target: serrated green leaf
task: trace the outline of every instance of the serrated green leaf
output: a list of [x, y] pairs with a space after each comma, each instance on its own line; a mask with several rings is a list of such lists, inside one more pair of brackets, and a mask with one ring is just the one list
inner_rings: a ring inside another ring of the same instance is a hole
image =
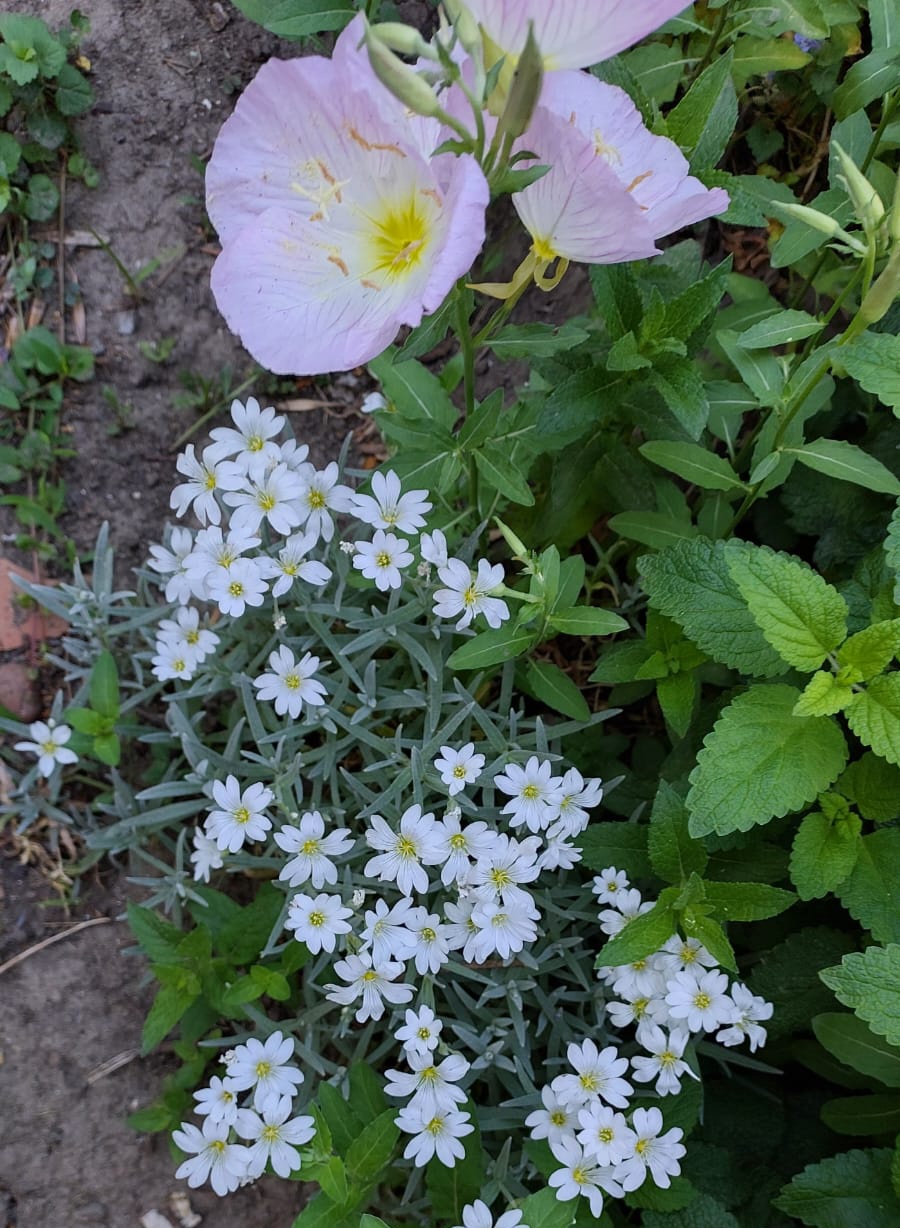
[[798, 1219], [809, 1228], [896, 1228], [900, 1207], [893, 1193], [890, 1178], [891, 1149], [849, 1151], [808, 1166], [782, 1189], [774, 1204], [778, 1209]]
[[657, 951], [676, 931], [676, 921], [672, 906], [659, 899], [649, 911], [630, 918], [622, 929], [603, 946], [597, 956], [596, 966], [616, 966], [635, 962], [645, 958]]
[[795, 903], [797, 898], [794, 893], [767, 884], [731, 882], [727, 883], [705, 882], [705, 901], [713, 907], [714, 914], [725, 921], [755, 921], [777, 916]]
[[870, 751], [866, 751], [856, 762], [850, 764], [837, 782], [835, 788], [855, 804], [864, 818], [874, 822], [887, 822], [900, 816], [900, 768], [887, 762]]
[[851, 685], [840, 683], [835, 675], [827, 671], [816, 671], [808, 682], [794, 708], [794, 714], [804, 716], [820, 716], [833, 715], [845, 708], [855, 695]]
[[797, 448], [783, 448], [784, 453], [795, 456], [799, 462], [814, 470], [843, 481], [847, 481], [871, 491], [900, 496], [900, 482], [886, 466], [857, 446], [847, 441], [821, 438]]
[[779, 311], [754, 325], [739, 335], [736, 345], [745, 350], [768, 349], [802, 340], [821, 331], [824, 325], [805, 311], [791, 309]]
[[642, 1218], [643, 1228], [740, 1228], [739, 1222], [731, 1212], [725, 1209], [719, 1201], [707, 1193], [696, 1194], [689, 1203], [676, 1207], [670, 1212], [651, 1210], [645, 1211]]
[[784, 672], [784, 664], [761, 632], [730, 573], [724, 543], [698, 537], [674, 545], [657, 556], [644, 555], [638, 562], [638, 568], [652, 607], [678, 623], [688, 637], [711, 658], [746, 674], [767, 677]]
[[729, 50], [707, 66], [667, 118], [669, 136], [687, 152], [692, 171], [714, 166], [722, 156], [736, 124], [738, 112], [737, 100], [731, 74], [733, 51]]
[[900, 671], [878, 677], [871, 681], [863, 692], [857, 694], [845, 713], [849, 726], [860, 740], [888, 762], [900, 765]]
[[556, 1196], [555, 1190], [547, 1188], [527, 1197], [521, 1206], [522, 1218], [521, 1222], [529, 1228], [569, 1228], [575, 1217], [576, 1205], [572, 1202], [562, 1202]]
[[775, 685], [757, 685], [737, 697], [723, 712], [698, 755], [687, 800], [692, 836], [745, 831], [774, 817], [781, 817], [807, 804], [832, 783], [846, 764], [847, 748], [841, 731], [830, 718], [795, 716], [793, 710], [800, 694], [794, 687]]
[[786, 662], [798, 669], [809, 672], [816, 670], [828, 654], [834, 651], [846, 636], [848, 608], [842, 596], [815, 571], [794, 557], [765, 547], [748, 547], [746, 543], [733, 541], [725, 549], [730, 574], [765, 638]]
[[61, 115], [68, 116], [80, 115], [90, 109], [94, 101], [93, 90], [88, 80], [74, 65], [67, 63], [62, 65], [57, 78], [57, 87], [54, 95], [56, 106]]
[[175, 1026], [199, 995], [179, 988], [164, 986], [158, 991], [143, 1025], [141, 1041], [141, 1056], [145, 1056], [161, 1042]]
[[858, 840], [858, 853], [851, 873], [836, 889], [838, 897], [853, 917], [870, 932], [878, 942], [900, 942], [900, 880], [896, 871], [900, 863], [900, 828], [886, 827], [870, 833]]
[[693, 358], [670, 354], [662, 354], [655, 357], [653, 367], [645, 373], [645, 379], [660, 395], [674, 418], [692, 439], [698, 439], [707, 423], [709, 415], [709, 406], [702, 374]]
[[812, 1021], [813, 1030], [821, 1045], [840, 1061], [858, 1072], [872, 1077], [889, 1087], [900, 1087], [900, 1050], [872, 1032], [864, 1022], [855, 1015], [842, 1012], [828, 1012], [816, 1016]]
[[646, 511], [644, 512], [625, 512], [614, 515], [608, 520], [608, 526], [622, 537], [656, 549], [664, 549], [681, 541], [697, 536], [697, 528], [688, 521], [679, 521], [667, 513]]
[[684, 798], [667, 782], [661, 781], [653, 804], [647, 841], [648, 852], [654, 873], [664, 881], [674, 884], [685, 883], [693, 872], [702, 876], [708, 862], [708, 855], [702, 843], [691, 838], [688, 831], [688, 813]]
[[588, 869], [598, 873], [610, 867], [623, 870], [630, 879], [646, 877], [652, 872], [647, 849], [648, 841], [648, 827], [633, 823], [617, 821], [592, 822], [575, 840], [581, 850], [584, 864]]
[[893, 594], [895, 604], [900, 605], [900, 501], [891, 516], [883, 547], [887, 564], [894, 574], [895, 580]]
[[451, 669], [482, 669], [522, 655], [535, 643], [535, 632], [524, 628], [502, 627], [498, 629], [482, 632], [468, 640], [452, 653], [447, 663]]
[[885, 1037], [891, 1045], [900, 1046], [900, 945], [892, 944], [884, 947], [870, 946], [863, 952], [852, 952], [844, 956], [839, 966], [822, 970], [821, 979], [834, 992], [841, 1003], [851, 1008], [877, 1035]]
[[790, 864], [791, 878], [802, 900], [821, 898], [837, 889], [852, 871], [859, 853], [861, 824], [857, 816], [855, 823], [846, 821], [832, 824], [822, 812], [813, 812], [804, 818], [794, 838]]
[[571, 606], [566, 608], [556, 609], [551, 613], [549, 621], [553, 629], [561, 633], [580, 636], [606, 636], [630, 629], [627, 621], [613, 612], [598, 607], [580, 606]]
[[639, 450], [645, 458], [700, 488], [726, 491], [745, 488], [727, 459], [696, 444], [664, 441], [651, 441], [642, 445]]
[[552, 709], [575, 720], [586, 721], [590, 720], [590, 709], [580, 690], [571, 678], [552, 662], [529, 660], [526, 664], [524, 673], [525, 687], [534, 697]]
[[[900, 408], [900, 337], [889, 333], [874, 333], [866, 332], [839, 349], [839, 364], [867, 391], [877, 395], [882, 402], [896, 410]], [[854, 68], [862, 66], [860, 61]]]
[[690, 727], [699, 691], [699, 684], [694, 673], [682, 670], [657, 680], [657, 696], [664, 719], [678, 737], [684, 737]]
[[149, 908], [128, 902], [126, 908], [128, 924], [142, 950], [152, 962], [161, 964], [181, 962], [177, 948], [184, 935], [183, 931], [165, 920]]
[[859, 681], [868, 680], [883, 672], [900, 651], [900, 619], [893, 619], [876, 623], [848, 638], [838, 651], [838, 663], [842, 666], [847, 666], [857, 672]]

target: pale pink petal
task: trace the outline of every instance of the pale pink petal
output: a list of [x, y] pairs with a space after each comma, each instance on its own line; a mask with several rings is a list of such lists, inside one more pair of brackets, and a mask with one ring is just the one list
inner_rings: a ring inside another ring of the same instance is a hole
[[487, 182], [479, 166], [472, 158], [447, 154], [432, 160], [431, 166], [443, 188], [443, 216], [445, 220], [440, 249], [436, 253], [429, 277], [423, 292], [423, 305], [426, 315], [438, 309], [458, 278], [469, 270], [484, 241], [485, 233], [485, 213], [490, 194]]

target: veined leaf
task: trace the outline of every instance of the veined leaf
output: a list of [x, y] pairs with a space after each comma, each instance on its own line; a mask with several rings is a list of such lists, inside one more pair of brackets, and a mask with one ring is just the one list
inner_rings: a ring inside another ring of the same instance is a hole
[[784, 452], [795, 455], [799, 462], [814, 470], [835, 478], [853, 483], [871, 491], [900, 496], [900, 482], [886, 466], [854, 444], [842, 440], [818, 439], [799, 448], [783, 448]]
[[642, 445], [639, 450], [643, 456], [655, 464], [702, 488], [725, 491], [744, 488], [744, 484], [739, 478], [727, 459], [696, 444], [664, 441], [651, 441]]

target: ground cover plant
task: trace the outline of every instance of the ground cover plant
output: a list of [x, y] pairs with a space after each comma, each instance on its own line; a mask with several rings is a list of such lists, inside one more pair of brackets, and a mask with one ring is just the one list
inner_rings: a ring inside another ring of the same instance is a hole
[[[172, 1033], [181, 1066], [135, 1126], [172, 1133], [182, 1178], [225, 1194], [267, 1170], [312, 1187], [295, 1225], [460, 1225], [893, 1225], [898, 1219], [897, 838], [900, 772], [897, 318], [900, 230], [895, 104], [900, 73], [893, 9], [886, 2], [698, 8], [581, 6], [450, 4], [433, 40], [405, 25], [290, 1], [241, 7], [285, 37], [344, 27], [331, 53], [266, 64], [225, 124], [207, 168], [208, 211], [222, 243], [211, 283], [222, 313], [256, 359], [274, 373], [319, 374], [365, 363], [381, 390], [367, 401], [392, 454], [372, 475], [341, 454], [319, 469], [276, 411], [250, 396], [177, 460], [170, 530], [150, 551], [137, 595], [114, 591], [109, 540], [101, 534], [90, 578], [31, 594], [68, 619], [65, 698], [31, 730], [6, 720], [21, 757], [18, 822], [92, 800], [90, 847], [143, 861], [148, 898], [129, 918], [159, 986], [142, 1038], [147, 1052]], [[735, 268], [710, 217], [767, 234], [777, 275], [767, 284]], [[573, 264], [589, 265], [592, 300], [576, 318], [536, 324], [527, 306], [559, 289]], [[519, 387], [482, 390], [475, 365], [483, 353], [528, 363]], [[450, 333], [451, 356], [437, 373], [422, 360]], [[507, 208], [503, 244], [485, 238]]]

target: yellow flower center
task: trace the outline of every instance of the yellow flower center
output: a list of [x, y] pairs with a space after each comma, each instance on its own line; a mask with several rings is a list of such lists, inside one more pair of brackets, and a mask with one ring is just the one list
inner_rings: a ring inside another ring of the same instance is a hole
[[[186, 663], [183, 658], [177, 657], [172, 664], [173, 670], [177, 673], [183, 672], [186, 668]], [[45, 744], [45, 748], [53, 748], [51, 749], [47, 749], [47, 753], [52, 753], [56, 748], [53, 743]]]
[[255, 1071], [258, 1079], [263, 1079], [269, 1076], [272, 1071], [272, 1064], [267, 1060], [261, 1060], [256, 1066]]
[[598, 1130], [598, 1140], [607, 1144], [613, 1141], [614, 1137], [614, 1130], [609, 1126], [604, 1126]]
[[683, 963], [688, 964], [695, 962], [697, 955], [697, 950], [686, 944], [681, 947], [680, 954], [680, 958]]
[[244, 591], [244, 586], [242, 582], [238, 581], [232, 581], [229, 586], [229, 594], [234, 597], [239, 597], [243, 595]]
[[420, 1070], [420, 1082], [425, 1083], [432, 1083], [439, 1077], [437, 1069], [433, 1065]]
[[185, 638], [188, 643], [193, 645], [199, 642], [200, 635], [199, 630], [191, 629], [186, 632]]
[[263, 1127], [261, 1134], [262, 1139], [269, 1143], [273, 1143], [279, 1140], [279, 1129], [278, 1125], [268, 1124]]
[[281, 568], [284, 574], [292, 577], [297, 574], [298, 569], [296, 564], [292, 562], [282, 562]]
[[466, 769], [464, 764], [459, 763], [453, 768], [452, 773], [453, 777], [457, 779], [464, 779], [466, 774]]
[[562, 1128], [567, 1124], [567, 1116], [565, 1112], [561, 1110], [556, 1110], [550, 1113], [550, 1121], [554, 1126]]
[[708, 1010], [711, 1004], [711, 998], [706, 992], [698, 992], [693, 999], [694, 1006], [701, 1010]]
[[254, 453], [261, 451], [264, 446], [264, 441], [262, 437], [258, 435], [253, 435], [247, 441], [247, 450]]
[[257, 502], [260, 509], [266, 512], [270, 511], [276, 506], [277, 500], [270, 492], [264, 491], [259, 494]]
[[529, 801], [537, 800], [540, 796], [540, 789], [534, 784], [530, 782], [522, 791], [522, 797]]
[[667, 1068], [675, 1064], [678, 1060], [677, 1056], [672, 1051], [666, 1050], [659, 1055], [659, 1061], [661, 1066]]
[[492, 919], [492, 924], [496, 927], [500, 927], [506, 925], [508, 921], [508, 914], [496, 913]]
[[425, 927], [421, 932], [422, 938], [427, 942], [434, 942], [436, 938], [436, 931], [429, 927]]
[[214, 472], [207, 470], [204, 483], [205, 490], [209, 492], [216, 489], [216, 477]]
[[572, 1171], [572, 1180], [579, 1186], [585, 1185], [589, 1183], [589, 1175], [587, 1170], [577, 1165]]
[[444, 1120], [438, 1117], [434, 1117], [426, 1126], [426, 1130], [434, 1136], [440, 1135], [444, 1128]]
[[286, 687], [291, 690], [298, 689], [301, 684], [301, 679], [299, 675], [295, 673], [290, 673], [285, 676], [283, 680]]
[[314, 911], [309, 914], [309, 918], [308, 918], [310, 926], [319, 927], [324, 924], [325, 918], [324, 914], [319, 911]]
[[419, 1039], [425, 1040], [430, 1039], [431, 1034], [430, 1031], [427, 1027], [423, 1026], [418, 1029], [417, 1035]]
[[[56, 743], [51, 739], [41, 743], [40, 745], [42, 752], [49, 755], [53, 755], [57, 749]], [[178, 668], [178, 663], [176, 662], [176, 668]]]
[[380, 218], [373, 219], [373, 232], [371, 236], [372, 271], [384, 273], [389, 277], [397, 277], [414, 270], [422, 259], [427, 243], [428, 220], [416, 197], [412, 196], [399, 206], [390, 207]]
[[301, 847], [301, 853], [306, 856], [313, 856], [318, 850], [319, 843], [318, 839], [309, 839], [305, 841]]
[[457, 833], [450, 837], [449, 844], [452, 849], [456, 851], [464, 850], [467, 846], [466, 841], [466, 837], [461, 833]]
[[636, 1019], [642, 1018], [650, 1001], [647, 997], [636, 999], [632, 1005], [633, 1012]]
[[361, 979], [365, 982], [371, 983], [373, 981], [377, 980], [377, 974], [374, 970], [370, 969], [364, 972]]
[[324, 508], [326, 505], [326, 499], [324, 494], [319, 490], [313, 488], [308, 492], [307, 501], [310, 508], [317, 510]]
[[251, 814], [250, 810], [247, 808], [242, 806], [235, 810], [233, 814], [233, 817], [236, 822], [241, 825], [245, 825], [250, 820]]
[[507, 870], [502, 867], [495, 867], [489, 872], [489, 877], [494, 886], [498, 891], [512, 884], [512, 880]]
[[532, 250], [537, 258], [541, 261], [552, 261], [558, 258], [558, 254], [552, 246], [548, 239], [536, 237], [533, 239]]
[[585, 1072], [580, 1077], [580, 1082], [583, 1089], [592, 1093], [598, 1091], [599, 1087], [599, 1082], [596, 1075], [592, 1072]]
[[375, 561], [378, 567], [383, 568], [388, 568], [391, 564], [391, 557], [389, 553], [385, 551], [381, 551], [376, 556]]
[[648, 1145], [650, 1140], [649, 1139], [641, 1138], [635, 1143], [635, 1151], [637, 1155], [642, 1156]]
[[474, 604], [478, 598], [478, 594], [474, 585], [470, 585], [463, 591], [463, 601], [466, 606], [470, 606]]
[[225, 1141], [221, 1140], [212, 1140], [208, 1145], [209, 1150], [214, 1152], [220, 1155], [224, 1152], [226, 1145]]
[[402, 858], [413, 858], [417, 856], [417, 851], [415, 843], [407, 837], [402, 836], [398, 839], [396, 851]]

